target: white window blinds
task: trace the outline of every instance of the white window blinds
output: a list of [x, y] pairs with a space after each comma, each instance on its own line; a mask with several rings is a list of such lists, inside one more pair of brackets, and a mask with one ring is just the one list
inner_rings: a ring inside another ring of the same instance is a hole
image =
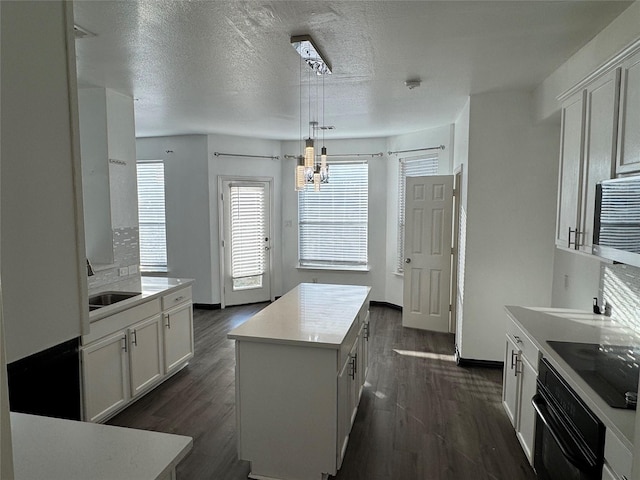
[[405, 213], [406, 177], [412, 177], [433, 175], [437, 175], [438, 171], [438, 153], [417, 158], [405, 159], [401, 159], [399, 163], [399, 173], [398, 177], [399, 181], [398, 190], [399, 194], [398, 201], [399, 208], [398, 213], [398, 243], [397, 272], [402, 274], [404, 266], [404, 243], [405, 221]]
[[165, 207], [165, 189], [164, 164], [159, 160], [158, 162], [141, 162], [137, 164], [137, 177], [138, 199], [140, 246], [140, 262], [142, 271], [167, 271], [166, 232]]
[[366, 267], [368, 260], [368, 164], [364, 162], [335, 162], [330, 165], [330, 179], [328, 184], [322, 184], [319, 192], [314, 191], [312, 184], [298, 194], [299, 231], [299, 266], [350, 268], [357, 269]]
[[230, 199], [231, 261], [232, 276], [234, 280], [262, 275], [265, 271], [265, 187], [261, 185], [251, 185], [231, 184], [229, 194]]

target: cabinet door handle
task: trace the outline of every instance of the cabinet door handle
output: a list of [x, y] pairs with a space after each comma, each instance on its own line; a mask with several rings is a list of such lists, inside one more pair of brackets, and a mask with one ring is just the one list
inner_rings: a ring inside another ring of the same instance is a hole
[[516, 364], [516, 359], [517, 353], [513, 350], [512, 349], [511, 356], [511, 369], [515, 369], [514, 368]]
[[370, 325], [369, 323], [365, 323], [364, 336], [365, 340], [368, 341], [369, 339], [370, 332], [369, 331]]
[[349, 374], [350, 377], [355, 380], [356, 366], [356, 355], [355, 355], [351, 357], [350, 365], [351, 369], [351, 370]]
[[135, 329], [132, 332], [132, 342], [134, 346], [137, 346], [137, 333]]
[[164, 314], [164, 317], [166, 321], [166, 326], [169, 330], [171, 328], [170, 321], [170, 315], [166, 314]]
[[124, 350], [124, 352], [127, 352], [127, 339], [126, 335], [121, 338], [122, 344], [122, 350]]
[[517, 376], [522, 373], [522, 371], [518, 369], [518, 365], [522, 364], [522, 362], [518, 356], [516, 359], [515, 367], [514, 376]]
[[184, 300], [185, 297], [183, 296], [179, 296], [174, 299], [174, 303], [175, 301], [176, 303], [181, 301]]
[[[578, 250], [580, 246], [579, 237], [582, 233], [577, 229], [579, 228], [573, 229], [569, 226], [568, 233], [568, 248], [571, 248], [573, 243], [573, 248], [577, 250]], [[571, 242], [571, 238], [572, 232], [574, 235], [574, 241], [575, 242]]]
[[520, 344], [522, 343], [522, 339], [518, 336], [514, 336], [515, 342], [515, 343]]

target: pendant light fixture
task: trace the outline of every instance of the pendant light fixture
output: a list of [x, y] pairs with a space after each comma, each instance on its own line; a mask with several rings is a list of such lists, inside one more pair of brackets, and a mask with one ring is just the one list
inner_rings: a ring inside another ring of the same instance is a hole
[[[331, 67], [323, 57], [309, 35], [291, 36], [291, 43], [308, 67], [309, 103], [309, 135], [304, 141], [304, 154], [300, 156], [295, 173], [295, 189], [299, 191], [309, 184], [313, 184], [315, 192], [319, 190], [321, 183], [328, 183], [328, 172], [326, 147], [324, 145], [324, 128], [318, 126], [317, 115], [318, 111], [318, 76], [322, 76], [322, 114], [324, 123], [324, 76], [331, 73]], [[316, 160], [316, 152], [315, 148], [316, 132], [319, 127], [323, 130], [323, 142], [319, 164]], [[315, 98], [316, 116], [312, 119], [311, 82], [311, 72], [316, 73], [316, 94]], [[300, 72], [300, 120], [302, 123], [302, 72]]]

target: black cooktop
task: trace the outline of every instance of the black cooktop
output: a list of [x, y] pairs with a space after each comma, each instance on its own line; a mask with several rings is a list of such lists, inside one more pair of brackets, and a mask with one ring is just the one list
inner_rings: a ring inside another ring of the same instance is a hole
[[613, 408], [636, 408], [634, 395], [637, 395], [639, 374], [640, 347], [552, 341], [547, 342], [592, 389]]

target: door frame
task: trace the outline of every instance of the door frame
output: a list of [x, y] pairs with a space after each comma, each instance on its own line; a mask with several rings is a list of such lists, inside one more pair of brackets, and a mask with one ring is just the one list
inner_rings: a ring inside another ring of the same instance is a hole
[[452, 226], [452, 266], [450, 301], [451, 306], [449, 320], [449, 332], [456, 334], [457, 316], [457, 291], [459, 283], [459, 269], [459, 245], [460, 223], [460, 215], [462, 199], [462, 178], [463, 166], [462, 164], [454, 169], [453, 174], [454, 178], [453, 199], [454, 200]]
[[[274, 210], [273, 187], [274, 181], [273, 177], [255, 176], [218, 175], [218, 193], [217, 197], [218, 205], [218, 236], [219, 258], [219, 288], [221, 309], [225, 309], [225, 294], [224, 290], [225, 282], [224, 274], [226, 265], [225, 256], [224, 235], [225, 235], [224, 226], [223, 184], [225, 181], [250, 182], [260, 182], [269, 184], [269, 204], [267, 207], [269, 211], [269, 233], [270, 243], [273, 238], [273, 220]], [[271, 303], [275, 300], [273, 285], [273, 266], [272, 253], [268, 257], [269, 279], [269, 295]]]

